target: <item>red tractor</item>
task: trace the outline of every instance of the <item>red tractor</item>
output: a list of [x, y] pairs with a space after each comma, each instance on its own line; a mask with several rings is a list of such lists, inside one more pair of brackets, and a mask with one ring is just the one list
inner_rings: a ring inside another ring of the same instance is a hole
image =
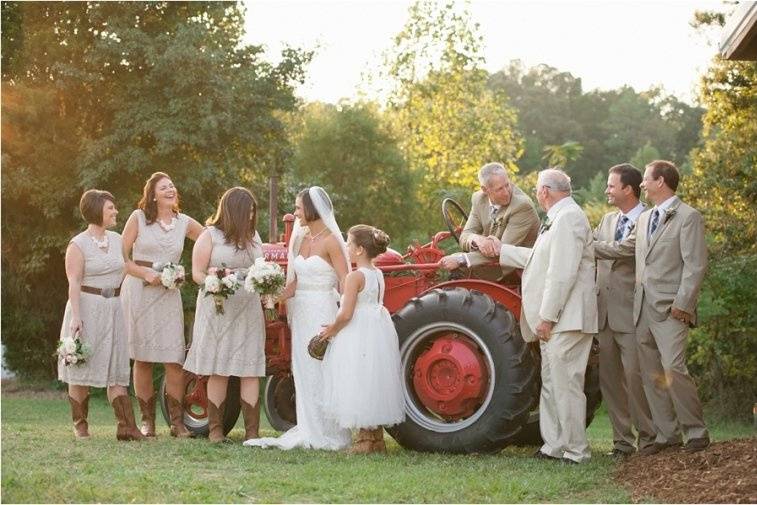
[[[438, 245], [451, 237], [457, 241], [467, 214], [454, 200], [446, 199], [442, 205], [443, 216], [449, 230], [436, 233], [429, 244], [409, 246], [405, 255], [390, 250], [377, 258], [376, 265], [384, 272], [386, 288], [384, 303], [392, 315], [399, 338], [405, 389], [406, 421], [387, 430], [402, 447], [422, 451], [464, 453], [497, 451], [510, 444], [537, 444], [541, 441], [538, 427], [539, 363], [539, 345], [529, 345], [521, 338], [518, 323], [521, 305], [520, 286], [495, 283], [470, 277], [451, 278], [440, 270], [438, 262], [445, 254]], [[283, 315], [278, 321], [268, 322], [266, 342], [267, 378], [261, 400], [271, 426], [276, 430], [285, 431], [296, 424], [294, 383], [290, 369], [291, 354], [289, 329]], [[199, 434], [207, 433], [205, 378], [188, 375], [185, 414], [185, 421], [189, 429]], [[598, 383], [597, 350], [595, 344], [587, 369], [585, 385], [588, 425], [601, 400]], [[281, 242], [263, 245], [266, 259], [286, 267], [287, 249], [294, 217], [284, 216], [285, 233]], [[227, 432], [233, 428], [239, 414], [238, 381], [230, 381], [225, 426]], [[167, 420], [165, 405], [162, 401], [163, 413]]]

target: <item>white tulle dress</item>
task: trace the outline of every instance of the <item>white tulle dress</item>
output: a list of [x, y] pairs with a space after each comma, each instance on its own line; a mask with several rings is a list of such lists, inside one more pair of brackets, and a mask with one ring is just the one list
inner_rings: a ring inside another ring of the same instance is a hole
[[287, 309], [291, 316], [290, 323], [292, 342], [292, 370], [296, 392], [296, 407], [297, 425], [278, 438], [267, 438], [251, 439], [244, 442], [246, 446], [283, 449], [306, 448], [332, 450], [342, 450], [351, 444], [351, 434], [349, 430], [340, 428], [335, 421], [326, 416], [322, 407], [324, 389], [323, 370], [323, 363], [313, 358], [308, 354], [307, 347], [310, 339], [322, 330], [322, 325], [333, 323], [338, 309], [337, 276], [333, 267], [320, 256], [314, 255], [306, 258], [298, 254], [293, 263], [297, 280], [296, 294], [288, 302]]
[[397, 424], [403, 421], [405, 413], [398, 339], [396, 331], [388, 311], [383, 305], [384, 281], [382, 272], [374, 268], [359, 268], [365, 277], [365, 287], [359, 292], [355, 309], [351, 321], [332, 339], [324, 358], [324, 412], [342, 428], [372, 428]]

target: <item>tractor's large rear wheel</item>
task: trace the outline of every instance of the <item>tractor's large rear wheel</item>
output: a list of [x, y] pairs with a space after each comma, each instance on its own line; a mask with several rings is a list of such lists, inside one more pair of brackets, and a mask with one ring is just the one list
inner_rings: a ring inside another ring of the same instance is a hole
[[434, 289], [412, 300], [393, 316], [400, 342], [407, 420], [387, 431], [404, 447], [420, 451], [457, 453], [496, 452], [509, 443], [509, 439], [525, 424], [536, 399], [536, 371], [529, 349], [520, 336], [515, 317], [503, 306], [482, 293], [462, 288]]
[[[601, 395], [599, 383], [599, 363], [598, 361], [599, 349], [596, 338], [593, 342], [591, 351], [585, 374], [584, 392], [586, 397], [586, 427], [590, 425], [601, 402]], [[515, 445], [541, 445], [543, 442], [540, 431], [538, 404], [535, 409], [530, 413], [527, 425], [511, 439], [511, 443]], [[540, 357], [538, 343], [532, 349], [532, 353], [537, 366], [540, 370]], [[538, 387], [541, 388], [541, 379], [539, 374], [538, 383]]]

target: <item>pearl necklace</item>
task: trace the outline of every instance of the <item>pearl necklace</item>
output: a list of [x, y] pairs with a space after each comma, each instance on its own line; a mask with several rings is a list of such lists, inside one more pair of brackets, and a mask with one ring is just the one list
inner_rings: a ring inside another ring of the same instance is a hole
[[160, 227], [166, 232], [168, 232], [174, 229], [176, 225], [176, 221], [177, 221], [176, 217], [172, 217], [170, 224], [166, 224], [158, 218], [156, 218], [156, 220]]
[[328, 228], [325, 228], [315, 235], [312, 235], [312, 233], [308, 233], [307, 237], [312, 241], [310, 242], [315, 242], [318, 237], [328, 230]]
[[98, 240], [94, 235], [90, 234], [89, 235], [91, 239], [98, 248], [103, 249], [107, 249], [109, 244], [108, 238], [107, 234], [105, 234], [102, 240]]

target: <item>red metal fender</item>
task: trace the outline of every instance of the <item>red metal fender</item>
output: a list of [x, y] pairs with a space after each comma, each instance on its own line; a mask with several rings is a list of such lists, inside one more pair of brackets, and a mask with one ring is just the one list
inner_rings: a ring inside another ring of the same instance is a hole
[[456, 287], [460, 287], [471, 290], [476, 290], [486, 294], [499, 303], [505, 306], [514, 316], [518, 321], [521, 314], [521, 297], [518, 286], [507, 286], [493, 282], [477, 279], [456, 279], [437, 284], [417, 296], [421, 296], [427, 292], [437, 288]]

